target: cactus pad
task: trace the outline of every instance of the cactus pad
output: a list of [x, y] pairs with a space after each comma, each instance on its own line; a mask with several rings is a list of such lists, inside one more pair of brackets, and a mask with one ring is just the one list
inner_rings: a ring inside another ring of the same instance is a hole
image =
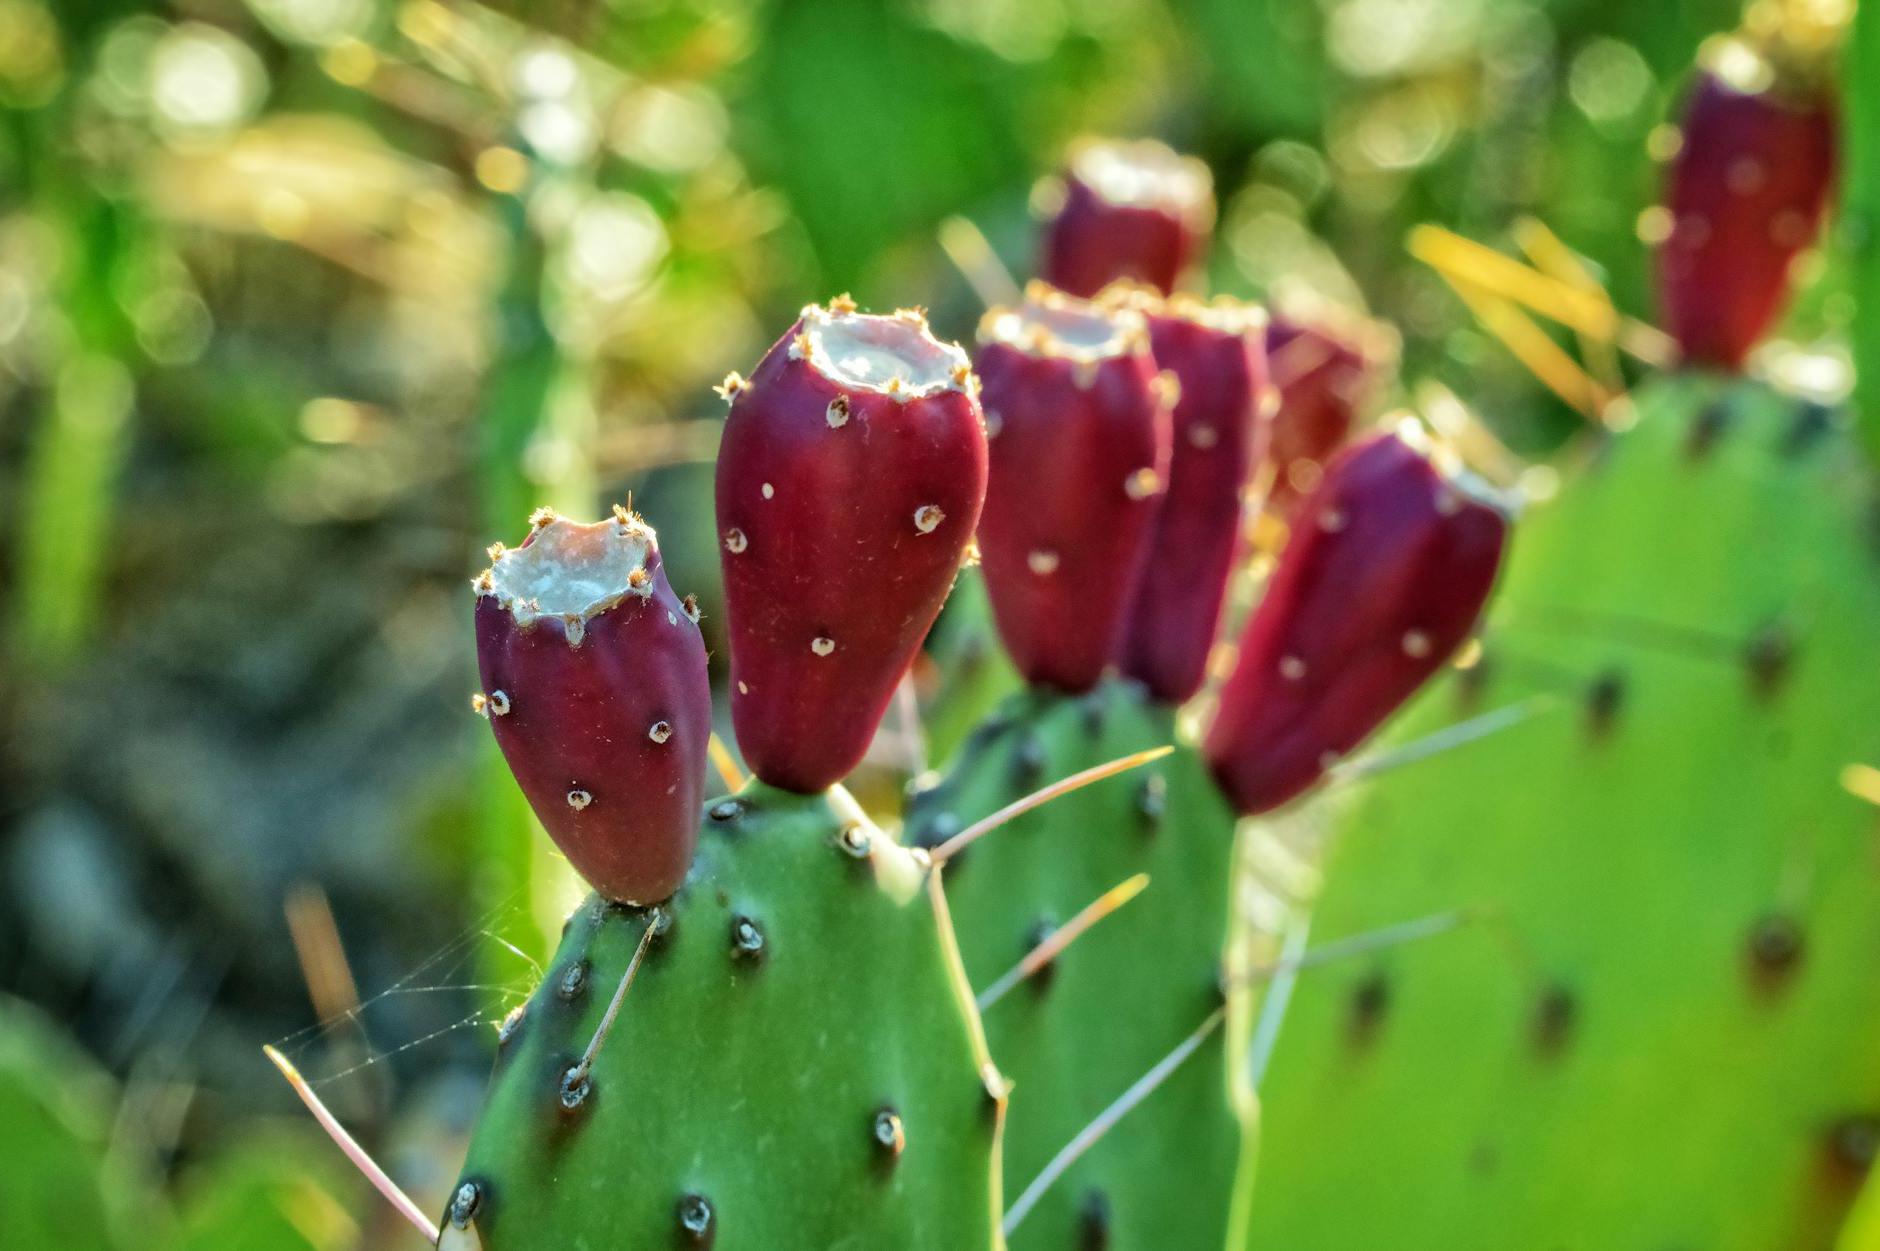
[[[1072, 1138], [1203, 1023], [1222, 1000], [1220, 971], [1233, 818], [1194, 752], [1182, 747], [1163, 759], [1047, 803], [969, 847], [945, 867], [946, 890], [970, 981], [981, 992], [1010, 969], [1039, 941], [1105, 892], [1139, 873], [1150, 877], [1142, 894], [1077, 938], [1051, 964], [986, 1008], [986, 1031], [1002, 1072], [1013, 1082], [1005, 1145], [1005, 1190], [1015, 1198]], [[1221, 1246], [1241, 1133], [1229, 1100], [1219, 1032], [1057, 1181], [1011, 1235], [1013, 1248], [1209, 1248]], [[1148, 701], [1139, 685], [1112, 680], [1079, 697], [1029, 690], [1012, 697], [975, 733], [943, 780], [915, 798], [908, 827], [921, 842], [936, 843], [1040, 785], [1131, 753], [1176, 741], [1173, 713]]]
[[[719, 1251], [817, 1251], [838, 1246], [962, 1250], [999, 1248], [996, 1148], [1004, 1089], [989, 1064], [926, 858], [894, 844], [838, 790], [812, 798], [756, 785], [708, 807], [691, 876], [662, 910], [630, 909], [592, 898], [573, 915], [541, 985], [504, 1028], [489, 1098], [444, 1223], [444, 1251], [559, 1251], [579, 1247], [715, 1247]], [[572, 1077], [650, 923], [659, 927], [592, 1067]]]
[[1498, 704], [1552, 696], [1556, 710], [1461, 750], [1382, 777], [1344, 817], [1314, 932], [1329, 938], [1432, 907], [1476, 907], [1483, 920], [1455, 939], [1302, 980], [1264, 1088], [1265, 1146], [1248, 1247], [1566, 1248], [1733, 1251], [1827, 1247], [1870, 1162], [1880, 1124], [1880, 878], [1875, 858], [1876, 809], [1843, 786], [1850, 766], [1880, 764], [1880, 578], [1876, 578], [1874, 484], [1825, 410], [1753, 387], [1692, 378], [1659, 383], [1637, 396], [1641, 422], [1523, 522], [1476, 670], [1425, 697], [1397, 732], [1412, 737], [1447, 716], [1458, 695]]

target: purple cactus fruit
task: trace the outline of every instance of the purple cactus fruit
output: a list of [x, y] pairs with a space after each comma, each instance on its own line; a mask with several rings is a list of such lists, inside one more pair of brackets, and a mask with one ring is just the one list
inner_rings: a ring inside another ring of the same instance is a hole
[[[1682, 144], [1668, 171], [1666, 198], [1672, 228], [1656, 254], [1660, 300], [1669, 330], [1688, 362], [1736, 371], [1779, 314], [1789, 296], [1791, 263], [1817, 239], [1835, 168], [1836, 122], [1832, 103], [1823, 92], [1801, 90], [1791, 96], [1765, 83], [1734, 85], [1717, 71], [1701, 70], [1683, 107]], [[1725, 43], [1719, 66], [1743, 65], [1766, 81], [1770, 70], [1739, 44]]]
[[474, 580], [476, 636], [483, 689], [473, 703], [489, 721], [507, 763], [542, 824], [577, 871], [602, 895], [627, 904], [656, 904], [676, 891], [692, 862], [712, 718], [706, 654], [693, 599], [676, 597], [662, 569], [655, 532], [638, 517], [618, 508], [612, 520], [582, 525], [543, 509], [532, 520], [532, 532], [518, 549], [491, 548], [492, 565]]
[[731, 646], [732, 711], [739, 744], [752, 771], [770, 785], [807, 794], [825, 789], [855, 768], [952, 585], [980, 516], [987, 480], [986, 441], [975, 378], [964, 350], [933, 337], [920, 311], [862, 315], [845, 296], [824, 308], [812, 305], [762, 360], [748, 382], [733, 375], [722, 389], [733, 403], [718, 456], [716, 490]]
[[1157, 374], [1144, 317], [1134, 309], [1100, 306], [1033, 282], [1022, 305], [990, 310], [980, 325], [978, 358], [991, 452], [991, 477], [979, 537], [986, 582], [999, 631], [1016, 666], [1030, 681], [1074, 693], [1093, 687], [1118, 649], [1162, 497], [1170, 454], [1169, 396]]
[[1271, 378], [1280, 395], [1279, 409], [1271, 425], [1267, 456], [1272, 466], [1266, 506], [1277, 515], [1288, 516], [1317, 483], [1327, 462], [1345, 445], [1395, 359], [1395, 335], [1388, 327], [1353, 314], [1320, 307], [1277, 311], [1267, 328], [1266, 347]]
[[1175, 379], [1178, 397], [1174, 406], [1168, 488], [1157, 517], [1119, 655], [1120, 668], [1165, 702], [1182, 703], [1202, 687], [1235, 558], [1242, 544], [1245, 495], [1264, 455], [1268, 420], [1278, 399], [1268, 384], [1264, 341], [1265, 315], [1261, 308], [1224, 298], [1206, 304], [1183, 295], [1164, 300], [1137, 289], [1113, 297], [1146, 316], [1155, 363]]
[[1072, 147], [1062, 177], [1041, 184], [1040, 201], [1051, 205], [1050, 218], [1043, 240], [1040, 277], [1062, 290], [1087, 299], [1118, 279], [1144, 283], [1163, 293], [1172, 292], [1203, 259], [1215, 214], [1211, 173], [1202, 161], [1181, 155], [1157, 141], [1084, 140]]
[[1243, 633], [1235, 668], [1222, 691], [1219, 711], [1204, 746], [1217, 780], [1242, 813], [1266, 812], [1305, 791], [1417, 690], [1460, 645], [1472, 630], [1495, 580], [1509, 523], [1502, 506], [1469, 477], [1437, 468], [1413, 428], [1360, 441], [1336, 458], [1303, 506], [1268, 588]]

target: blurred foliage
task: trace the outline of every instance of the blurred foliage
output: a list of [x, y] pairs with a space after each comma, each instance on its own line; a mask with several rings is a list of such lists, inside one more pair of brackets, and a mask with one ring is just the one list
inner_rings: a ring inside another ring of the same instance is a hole
[[[1850, 287], [1855, 298], [1869, 308], [1880, 306], [1880, 93], [1871, 85], [1880, 79], [1880, 13], [1871, 6], [1857, 10], [1844, 60], [1846, 128], [1843, 150], [1847, 155], [1845, 205], [1840, 233], [1849, 261]], [[1864, 368], [1858, 371], [1857, 403], [1863, 438], [1871, 454], [1880, 459], [1880, 318], [1853, 319], [1848, 326], [1855, 360]]]
[[[171, 1210], [188, 1245], [243, 1245], [230, 1213], [273, 1202], [313, 1245], [377, 1244], [378, 1224], [345, 1233], [281, 1175], [217, 1165], [249, 1137], [254, 1109], [292, 1110], [255, 1048], [369, 995], [364, 1012], [296, 1043], [296, 1057], [370, 1145], [394, 1143], [400, 1176], [434, 1209], [463, 1109], [443, 1096], [481, 1072], [488, 1021], [525, 987], [573, 892], [465, 709], [474, 680], [462, 579], [541, 502], [584, 512], [629, 493], [662, 530], [676, 582], [703, 597], [708, 635], [721, 647], [708, 473], [721, 409], [709, 385], [753, 360], [803, 302], [848, 286], [868, 304], [928, 303], [943, 329], [968, 334], [979, 308], [934, 241], [942, 218], [969, 214], [1016, 273], [1030, 268], [1029, 185], [1080, 130], [1160, 134], [1210, 162], [1223, 200], [1212, 282], [1229, 292], [1281, 294], [1295, 284], [1367, 306], [1403, 326], [1406, 378], [1446, 385], [1522, 450], [1547, 448], [1575, 422], [1401, 246], [1408, 227], [1431, 219], [1498, 246], [1521, 215], [1540, 216], [1593, 265], [1624, 311], [1650, 316], [1639, 218], [1654, 194], [1647, 150], [1701, 38], [1735, 22], [1737, 0], [521, 0], [490, 7], [456, 0], [0, 0], [0, 581], [0, 986], [46, 1006], [117, 1080], [175, 1092], [148, 1184], [108, 1183]], [[84, 1108], [9, 1102], [0, 1138], [95, 1182], [114, 1093], [99, 1082]], [[1852, 304], [1831, 280], [1795, 317], [1809, 341], [1845, 327]], [[311, 883], [330, 901], [332, 929], [288, 934], [282, 901]]]

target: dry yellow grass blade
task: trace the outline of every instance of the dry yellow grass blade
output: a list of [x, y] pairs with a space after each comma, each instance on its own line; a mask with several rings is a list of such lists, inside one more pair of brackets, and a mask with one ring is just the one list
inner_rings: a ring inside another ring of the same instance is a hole
[[[1532, 217], [1522, 217], [1515, 222], [1512, 233], [1516, 243], [1534, 266], [1548, 276], [1601, 301], [1608, 309], [1612, 309], [1610, 296], [1596, 276], [1582, 261], [1544, 222]], [[1612, 395], [1618, 395], [1625, 391], [1617, 351], [1611, 340], [1576, 331], [1581, 354], [1592, 372]], [[1614, 308], [1612, 314], [1616, 324], [1619, 317]]]
[[1086, 769], [1050, 784], [1004, 807], [975, 823], [946, 841], [932, 852], [932, 864], [942, 865], [979, 838], [1029, 811], [1079, 789], [1117, 774], [1136, 768], [1167, 756], [1174, 750], [1173, 746], [1161, 746], [1132, 754]]
[[1590, 421], [1597, 421], [1610, 397], [1604, 388], [1515, 303], [1448, 273], [1438, 271], [1479, 322], [1549, 389]]
[[1595, 294], [1554, 278], [1484, 245], [1427, 223], [1411, 230], [1407, 243], [1410, 255], [1437, 270], [1452, 286], [1462, 281], [1484, 293], [1515, 303], [1584, 335], [1603, 340], [1654, 367], [1669, 367], [1676, 359], [1675, 345], [1661, 330], [1618, 314], [1603, 291]]
[[729, 792], [735, 793], [741, 790], [747, 780], [736, 759], [722, 739], [714, 732], [709, 736], [708, 745], [710, 760]]

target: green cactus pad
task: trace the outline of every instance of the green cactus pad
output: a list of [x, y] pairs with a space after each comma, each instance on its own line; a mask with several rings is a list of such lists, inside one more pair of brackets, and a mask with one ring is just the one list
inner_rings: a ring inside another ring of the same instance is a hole
[[821, 1251], [834, 1247], [963, 1250], [1000, 1248], [997, 1149], [1003, 1085], [990, 1066], [927, 862], [877, 830], [841, 790], [806, 798], [755, 785], [707, 807], [698, 858], [684, 888], [662, 908], [670, 923], [657, 934], [585, 1081], [566, 1088], [654, 914], [589, 900], [574, 914], [544, 979], [518, 1016], [505, 1024], [489, 1096], [446, 1220], [442, 1249], [507, 1251], [714, 1246], [719, 1251]]
[[1449, 718], [1457, 697], [1498, 705], [1551, 696], [1554, 710], [1472, 745], [1381, 777], [1343, 817], [1314, 931], [1326, 939], [1433, 908], [1474, 907], [1481, 920], [1442, 944], [1410, 948], [1302, 980], [1264, 1088], [1265, 1152], [1251, 1207], [1250, 1248], [1567, 1248], [1606, 1251], [1826, 1249], [1880, 1141], [1880, 812], [1842, 785], [1849, 764], [1880, 764], [1880, 589], [1874, 485], [1830, 412], [1750, 386], [1687, 378], [1656, 384], [1637, 396], [1641, 421], [1522, 521], [1477, 671], [1428, 695], [1396, 730], [1408, 739]]
[[[1105, 891], [1142, 872], [1151, 879], [1141, 894], [1076, 939], [1049, 967], [986, 1008], [986, 1028], [995, 1058], [1012, 1085], [1005, 1141], [1005, 1191], [1014, 1200], [1072, 1138], [1203, 1023], [1222, 1002], [1221, 965], [1234, 820], [1194, 752], [1182, 747], [1169, 756], [1049, 802], [972, 844], [943, 870], [967, 975], [982, 991], [1013, 967], [1053, 927], [1065, 924]], [[1220, 1031], [1060, 1179], [1011, 1234], [1014, 1249], [1101, 1247], [1117, 1250], [1221, 1247], [1241, 1141], [1241, 1127], [1231, 1107]], [[1078, 698], [1027, 690], [1012, 697], [974, 734], [940, 783], [916, 795], [907, 825], [915, 840], [931, 845], [1048, 782], [1136, 752], [1177, 741], [1172, 713], [1148, 702], [1138, 685], [1111, 681]]]

